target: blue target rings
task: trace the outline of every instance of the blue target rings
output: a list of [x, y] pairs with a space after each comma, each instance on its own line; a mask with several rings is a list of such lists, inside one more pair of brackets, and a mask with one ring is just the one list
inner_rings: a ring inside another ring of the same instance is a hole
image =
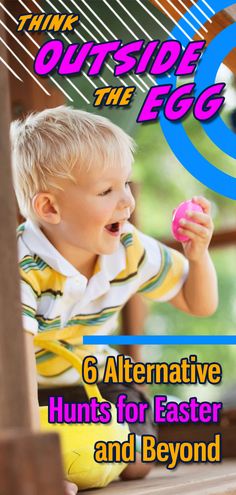
[[[161, 126], [166, 139], [176, 157], [180, 162], [195, 178], [208, 187], [216, 192], [232, 199], [236, 199], [236, 178], [222, 171], [216, 167], [201, 155], [189, 138], [181, 122], [174, 122], [168, 121], [161, 113], [160, 118]], [[236, 22], [217, 35], [207, 47], [200, 62], [195, 79], [197, 95], [201, 93], [204, 88], [214, 84], [217, 71], [220, 64], [231, 50], [235, 47], [236, 33]], [[219, 148], [230, 156], [236, 159], [236, 136], [224, 123], [219, 115], [215, 119], [203, 125], [205, 131], [210, 138]], [[216, 13], [232, 5], [232, 1], [220, 0], [214, 0], [214, 2], [207, 1]], [[176, 26], [171, 34], [185, 46], [188, 41], [183, 32]], [[176, 87], [177, 79], [175, 75], [171, 73], [171, 78], [167, 77], [157, 78], [157, 82], [161, 84], [173, 84], [173, 89]], [[195, 6], [191, 8], [191, 12], [203, 22], [207, 21], [199, 11], [196, 6], [202, 7], [202, 2], [199, 1]], [[186, 24], [184, 21], [184, 17], [189, 18], [188, 11], [183, 18], [178, 23], [188, 34], [192, 38], [195, 31], [186, 30]]]

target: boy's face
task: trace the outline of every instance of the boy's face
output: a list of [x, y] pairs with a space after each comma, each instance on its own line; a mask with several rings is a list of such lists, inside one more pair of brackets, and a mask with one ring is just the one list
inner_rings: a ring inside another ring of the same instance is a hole
[[56, 193], [61, 215], [61, 220], [58, 226], [60, 233], [65, 243], [94, 254], [112, 254], [118, 247], [123, 225], [129, 218], [134, 208], [135, 204], [134, 199], [131, 193], [129, 183], [131, 172], [131, 165], [125, 166], [116, 165], [106, 168], [99, 166], [85, 170], [74, 169], [73, 174], [76, 180], [76, 184], [69, 180], [63, 181], [63, 191]]

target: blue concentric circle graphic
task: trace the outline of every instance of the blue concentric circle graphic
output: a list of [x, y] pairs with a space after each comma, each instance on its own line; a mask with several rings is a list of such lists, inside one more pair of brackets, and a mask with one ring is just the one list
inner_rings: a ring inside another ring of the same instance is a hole
[[[199, 181], [209, 188], [222, 195], [235, 200], [236, 198], [236, 178], [220, 170], [207, 160], [200, 153], [195, 147], [187, 135], [182, 122], [172, 122], [167, 120], [162, 113], [160, 116], [160, 123], [166, 139], [173, 152], [182, 165]], [[208, 45], [199, 64], [195, 78], [196, 88], [195, 94], [196, 96], [209, 86], [214, 84], [217, 71], [221, 63], [227, 55], [236, 45], [236, 22], [226, 28], [211, 41]], [[236, 158], [236, 136], [225, 124], [219, 115], [215, 119], [206, 123], [202, 124], [205, 131], [210, 139], [223, 151], [231, 157]], [[214, 2], [208, 0], [208, 4], [213, 8], [216, 13], [232, 5], [232, 0], [214, 0]], [[177, 79], [175, 75], [171, 73], [171, 77], [165, 77], [157, 78], [158, 84], [173, 84], [173, 89], [176, 87]], [[173, 36], [182, 43], [183, 47], [187, 44], [185, 35], [176, 26], [172, 32]], [[199, 0], [195, 6], [189, 10], [204, 23], [207, 20], [203, 17], [200, 19], [199, 11], [196, 6], [202, 7], [201, 0]], [[189, 18], [189, 12], [179, 21], [179, 25], [186, 30], [186, 25], [183, 18]], [[192, 31], [189, 35], [194, 36]]]

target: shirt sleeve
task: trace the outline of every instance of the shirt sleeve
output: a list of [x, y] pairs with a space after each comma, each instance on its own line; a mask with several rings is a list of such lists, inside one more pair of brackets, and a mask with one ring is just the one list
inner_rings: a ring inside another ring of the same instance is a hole
[[22, 322], [24, 330], [31, 333], [35, 335], [38, 333], [38, 323], [36, 318], [37, 304], [37, 297], [33, 290], [33, 289], [29, 283], [22, 279], [21, 280], [21, 286], [20, 284], [21, 292], [22, 316]]
[[38, 302], [38, 299], [40, 295], [40, 289], [36, 274], [35, 273], [34, 265], [35, 265], [34, 261], [30, 255], [24, 255], [19, 261], [20, 283], [21, 296], [22, 314], [22, 319], [23, 329], [28, 332], [32, 333], [35, 336], [38, 332], [38, 323], [36, 318]]
[[137, 234], [143, 246], [145, 254], [143, 263], [141, 267], [140, 279], [141, 281], [138, 292], [141, 293], [148, 298], [154, 301], [158, 301], [162, 302], [171, 300], [181, 289], [187, 277], [189, 268], [187, 259], [179, 252], [168, 247], [156, 240], [137, 231]]
[[22, 324], [24, 330], [35, 335], [38, 333], [38, 323], [36, 318], [39, 296], [40, 298], [40, 287], [38, 279], [35, 261], [28, 249], [23, 242], [21, 234], [24, 230], [21, 225], [18, 229], [18, 237], [17, 241], [18, 253], [18, 263], [20, 279], [20, 283], [22, 314]]

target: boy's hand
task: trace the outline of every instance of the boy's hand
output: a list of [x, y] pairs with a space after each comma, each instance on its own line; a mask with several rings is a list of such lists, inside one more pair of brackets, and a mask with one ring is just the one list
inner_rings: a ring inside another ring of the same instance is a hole
[[76, 485], [75, 484], [68, 481], [64, 481], [64, 491], [65, 495], [76, 495], [78, 493], [78, 489]]
[[211, 212], [211, 206], [209, 201], [202, 197], [195, 197], [191, 200], [201, 206], [204, 213], [192, 211], [187, 212], [186, 216], [188, 217], [188, 220], [182, 218], [179, 222], [181, 226], [178, 230], [181, 234], [189, 236], [189, 241], [184, 242], [183, 246], [186, 257], [191, 261], [200, 261], [206, 252], [210, 243], [214, 228], [213, 223], [210, 212]]

